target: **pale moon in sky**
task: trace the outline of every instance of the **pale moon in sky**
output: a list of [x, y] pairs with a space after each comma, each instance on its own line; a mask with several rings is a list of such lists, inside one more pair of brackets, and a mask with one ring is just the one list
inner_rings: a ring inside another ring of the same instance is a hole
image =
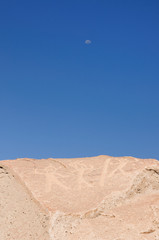
[[85, 40], [85, 44], [87, 44], [87, 45], [91, 44], [91, 40]]

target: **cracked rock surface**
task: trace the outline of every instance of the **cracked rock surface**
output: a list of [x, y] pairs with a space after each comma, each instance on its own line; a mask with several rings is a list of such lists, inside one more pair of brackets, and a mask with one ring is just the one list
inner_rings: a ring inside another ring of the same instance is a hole
[[25, 158], [21, 159], [0, 161], [0, 239], [3, 240], [141, 240], [159, 240], [159, 161], [152, 159], [139, 159], [131, 157], [122, 157], [96, 156], [98, 157], [67, 159], [55, 159], [51, 158], [38, 160]]

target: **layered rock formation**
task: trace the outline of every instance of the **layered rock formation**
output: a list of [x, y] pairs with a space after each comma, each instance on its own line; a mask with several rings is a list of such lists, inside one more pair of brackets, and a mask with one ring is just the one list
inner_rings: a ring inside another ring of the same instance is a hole
[[6, 161], [0, 161], [0, 239], [5, 240], [159, 240], [159, 161], [152, 159], [140, 159], [129, 157], [119, 157], [99, 156], [98, 157], [71, 159], [43, 159], [39, 160], [26, 158]]

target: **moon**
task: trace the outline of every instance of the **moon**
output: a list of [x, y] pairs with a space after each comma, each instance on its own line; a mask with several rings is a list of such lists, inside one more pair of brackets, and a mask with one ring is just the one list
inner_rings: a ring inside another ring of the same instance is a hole
[[85, 40], [85, 44], [90, 45], [91, 44], [91, 40]]

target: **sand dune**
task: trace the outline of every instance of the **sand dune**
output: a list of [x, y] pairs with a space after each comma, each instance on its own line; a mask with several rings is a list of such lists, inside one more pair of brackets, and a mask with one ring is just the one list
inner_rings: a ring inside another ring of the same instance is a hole
[[98, 157], [70, 159], [43, 159], [39, 160], [26, 158], [13, 160], [1, 161], [0, 164], [0, 239], [5, 240], [100, 240], [159, 240], [159, 161], [152, 159], [140, 159], [129, 157], [122, 157], [96, 156]]

